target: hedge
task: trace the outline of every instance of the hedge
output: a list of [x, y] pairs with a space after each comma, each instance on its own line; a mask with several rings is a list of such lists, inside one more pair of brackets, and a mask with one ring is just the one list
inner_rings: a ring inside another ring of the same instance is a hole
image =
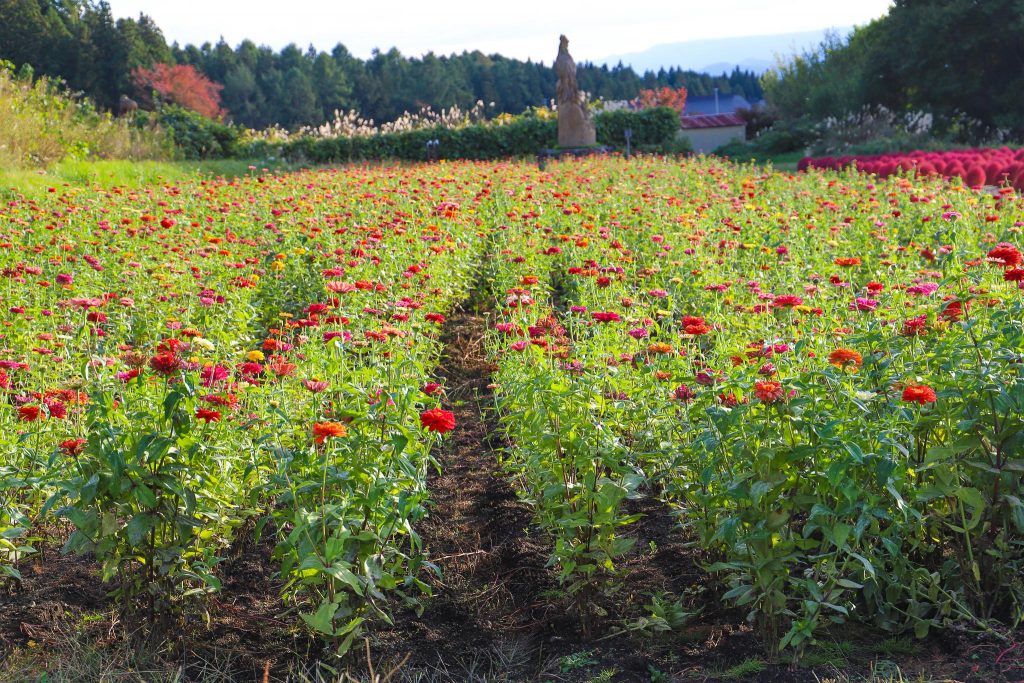
[[603, 144], [621, 148], [625, 146], [625, 129], [633, 129], [632, 144], [634, 149], [653, 146], [664, 146], [672, 141], [680, 127], [679, 113], [669, 107], [657, 107], [638, 111], [626, 110], [618, 110], [599, 114], [594, 117], [598, 141]]
[[[426, 141], [438, 139], [441, 158], [479, 160], [532, 156], [542, 149], [555, 147], [557, 140], [557, 120], [523, 115], [504, 125], [480, 124], [451, 129], [441, 127], [350, 138], [299, 138], [285, 143], [255, 142], [240, 152], [248, 156], [261, 157], [275, 156], [286, 159], [314, 163], [341, 163], [388, 159], [415, 161], [425, 161], [427, 157]], [[632, 149], [670, 149], [679, 125], [678, 113], [671, 109], [663, 107], [637, 111], [622, 110], [597, 114], [594, 118], [598, 144], [620, 149], [625, 147], [624, 129], [633, 128]]]

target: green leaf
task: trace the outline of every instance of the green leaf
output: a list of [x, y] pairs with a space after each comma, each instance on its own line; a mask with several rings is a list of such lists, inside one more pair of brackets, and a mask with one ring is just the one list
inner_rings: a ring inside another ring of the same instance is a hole
[[331, 636], [335, 635], [333, 623], [334, 615], [338, 611], [339, 603], [325, 600], [320, 605], [316, 612], [312, 614], [300, 613], [300, 616], [309, 627], [320, 633]]
[[926, 620], [919, 620], [914, 623], [914, 632], [916, 637], [920, 639], [925, 638], [928, 634], [930, 626], [930, 621]]
[[850, 555], [851, 556], [859, 561], [863, 566], [867, 574], [872, 578], [876, 578], [876, 574], [875, 569], [871, 562], [867, 558], [862, 555], [857, 553], [851, 552]]
[[147, 513], [139, 513], [132, 518], [125, 527], [125, 532], [130, 544], [137, 547], [141, 544], [147, 533], [155, 526], [155, 518], [151, 515]]
[[955, 490], [955, 495], [963, 502], [973, 508], [980, 508], [984, 507], [986, 503], [982, 494], [979, 490], [971, 487], [962, 487]]
[[827, 607], [844, 615], [845, 616], [849, 616], [849, 613], [846, 607], [832, 603], [824, 602], [822, 604]]
[[324, 573], [349, 586], [356, 594], [361, 596], [363, 593], [363, 588], [362, 581], [355, 574], [345, 567], [338, 564], [323, 568]]
[[136, 485], [134, 491], [134, 495], [139, 504], [145, 508], [150, 509], [156, 507], [157, 500], [153, 491], [146, 485], [141, 483]]

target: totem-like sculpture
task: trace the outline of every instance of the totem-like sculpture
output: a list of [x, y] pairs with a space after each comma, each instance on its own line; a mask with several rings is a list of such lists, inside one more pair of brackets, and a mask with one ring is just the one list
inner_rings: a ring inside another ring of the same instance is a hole
[[560, 147], [581, 147], [596, 144], [596, 131], [585, 105], [584, 99], [577, 85], [575, 63], [568, 51], [568, 39], [561, 34], [559, 50], [554, 66], [557, 77], [556, 97], [558, 118], [558, 143]]

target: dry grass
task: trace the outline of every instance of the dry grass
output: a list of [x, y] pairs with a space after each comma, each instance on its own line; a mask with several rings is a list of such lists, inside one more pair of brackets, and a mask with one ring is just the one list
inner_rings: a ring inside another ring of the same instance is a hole
[[0, 150], [0, 168], [43, 167], [65, 159], [143, 159], [166, 158], [170, 153], [163, 135], [154, 127], [136, 127], [124, 119], [116, 119], [107, 114], [98, 112], [89, 101], [75, 98], [57, 83], [46, 78], [33, 79], [19, 77], [4, 63], [0, 62]]

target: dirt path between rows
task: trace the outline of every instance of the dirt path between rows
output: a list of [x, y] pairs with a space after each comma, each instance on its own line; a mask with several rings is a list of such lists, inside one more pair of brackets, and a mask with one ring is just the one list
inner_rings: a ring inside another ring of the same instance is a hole
[[[652, 652], [640, 652], [628, 638], [583, 642], [576, 618], [569, 614], [568, 601], [559, 594], [556, 571], [546, 566], [549, 552], [543, 533], [531, 528], [532, 510], [519, 500], [499, 461], [506, 446], [493, 407], [492, 374], [497, 368], [488, 360], [483, 341], [491, 321], [487, 307], [471, 300], [447, 318], [443, 331], [444, 350], [436, 373], [446, 388], [445, 407], [455, 413], [457, 426], [438, 454], [441, 472], [432, 474], [428, 483], [433, 503], [429, 517], [418, 528], [430, 557], [443, 573], [431, 581], [435, 595], [424, 600], [424, 614], [396, 613], [396, 628], [376, 632], [372, 649], [386, 662], [395, 663], [410, 655], [399, 675], [402, 680], [481, 681], [583, 680], [584, 670], [603, 663], [619, 672], [614, 680], [649, 681]], [[628, 502], [629, 512], [644, 514], [627, 532], [638, 537], [637, 551], [624, 561], [624, 588], [604, 605], [610, 626], [629, 614], [639, 614], [650, 594], [662, 591], [681, 592], [693, 583], [697, 572], [692, 551], [686, 550], [673, 520], [662, 503], [650, 497]], [[576, 657], [592, 662], [578, 672], [562, 670]]]
[[426, 599], [424, 615], [396, 615], [396, 630], [379, 633], [377, 646], [390, 659], [410, 653], [407, 669], [430, 669], [441, 679], [456, 680], [488, 679], [525, 680], [527, 670], [536, 669], [543, 650], [543, 634], [558, 631], [566, 616], [554, 613], [550, 602], [543, 599], [544, 592], [555, 588], [552, 574], [546, 567], [546, 549], [527, 533], [532, 514], [528, 506], [519, 500], [498, 462], [503, 445], [487, 411], [492, 404], [491, 374], [494, 369], [487, 360], [483, 342], [488, 323], [485, 312], [468, 303], [448, 318], [443, 331], [444, 351], [436, 374], [446, 387], [444, 406], [455, 414], [457, 426], [438, 454], [442, 473], [433, 472], [428, 482], [433, 503], [429, 517], [418, 528], [431, 561], [441, 569], [441, 576], [431, 579], [434, 596]]

